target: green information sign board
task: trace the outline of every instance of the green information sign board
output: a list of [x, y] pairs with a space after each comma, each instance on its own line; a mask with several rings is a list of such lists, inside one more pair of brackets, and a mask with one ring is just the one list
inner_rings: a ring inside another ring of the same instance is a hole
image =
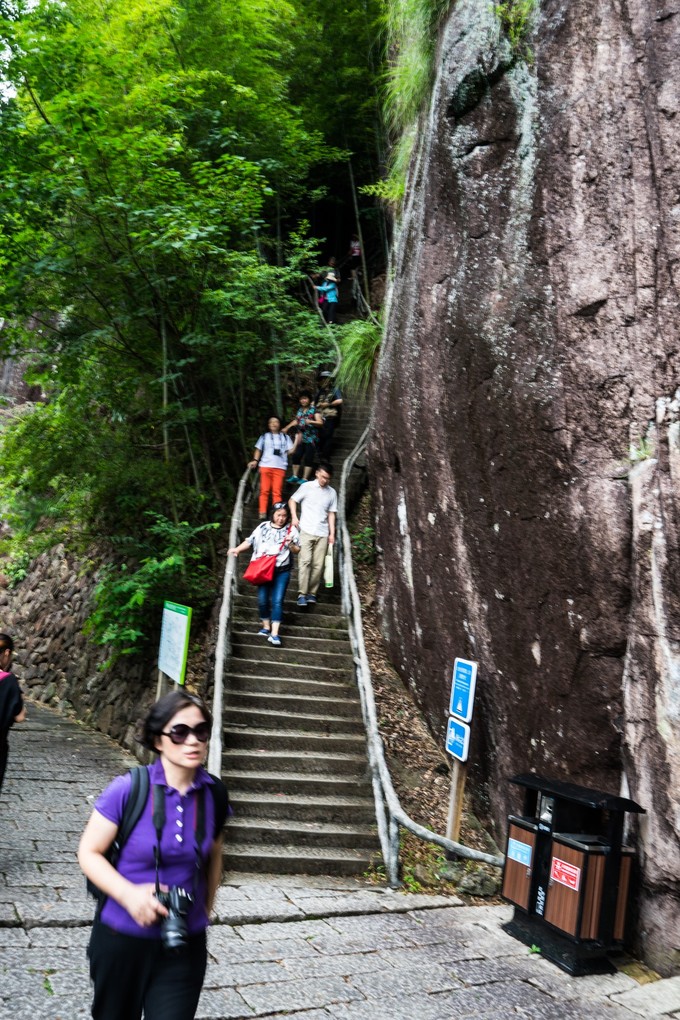
[[164, 602], [158, 662], [158, 669], [179, 684], [184, 684], [188, 651], [192, 608], [168, 601]]

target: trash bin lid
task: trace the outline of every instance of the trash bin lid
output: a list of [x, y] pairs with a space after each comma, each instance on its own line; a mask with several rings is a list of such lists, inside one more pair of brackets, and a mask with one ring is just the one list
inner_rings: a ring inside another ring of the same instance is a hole
[[511, 778], [510, 782], [523, 787], [549, 794], [561, 799], [593, 808], [610, 811], [642, 813], [646, 813], [645, 809], [633, 801], [626, 798], [559, 780], [550, 779], [533, 773], [526, 773]]

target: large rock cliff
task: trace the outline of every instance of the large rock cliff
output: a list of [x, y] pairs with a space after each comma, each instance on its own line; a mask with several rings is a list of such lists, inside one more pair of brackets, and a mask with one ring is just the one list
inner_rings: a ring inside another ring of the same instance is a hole
[[489, 793], [491, 811], [500, 827], [511, 801], [506, 776], [528, 769], [629, 795], [648, 811], [630, 837], [637, 842], [642, 868], [638, 929], [642, 949], [663, 974], [680, 970], [680, 576], [677, 496], [680, 491], [680, 424], [677, 287], [680, 270], [680, 7], [676, 0], [542, 1], [530, 43], [534, 59], [527, 62], [502, 39], [492, 4], [457, 0], [441, 33], [433, 99], [412, 166], [394, 268], [387, 334], [381, 357], [370, 454], [381, 568], [384, 629], [395, 662], [439, 733], [445, 726], [451, 664], [456, 654], [478, 660], [481, 675], [470, 763]]

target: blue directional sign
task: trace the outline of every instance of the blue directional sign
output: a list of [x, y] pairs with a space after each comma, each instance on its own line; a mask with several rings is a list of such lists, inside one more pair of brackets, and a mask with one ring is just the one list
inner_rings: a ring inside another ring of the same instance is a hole
[[476, 683], [477, 663], [460, 658], [456, 658], [454, 664], [452, 683], [450, 706], [449, 710], [450, 714], [467, 723], [471, 721], [473, 711]]
[[446, 742], [446, 750], [454, 757], [462, 762], [466, 761], [468, 757], [470, 734], [470, 727], [466, 724], [450, 717], [448, 723]]

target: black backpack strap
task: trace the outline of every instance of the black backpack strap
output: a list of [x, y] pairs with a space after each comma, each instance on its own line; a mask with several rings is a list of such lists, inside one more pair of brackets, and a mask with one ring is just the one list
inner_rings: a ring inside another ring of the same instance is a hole
[[213, 782], [210, 787], [214, 799], [215, 819], [214, 838], [217, 839], [222, 833], [229, 811], [229, 797], [227, 787], [220, 778], [210, 773]]
[[163, 786], [157, 785], [153, 785], [153, 823], [158, 843], [160, 844], [162, 832], [165, 822], [165, 791]]
[[[138, 766], [130, 770], [131, 781], [130, 788], [116, 836], [106, 856], [111, 864], [116, 867], [122, 849], [142, 815], [148, 799], [150, 784], [148, 769], [144, 766]], [[86, 884], [87, 890], [97, 901], [97, 918], [107, 898], [103, 892], [87, 879]]]
[[156, 844], [154, 847], [155, 875], [156, 895], [158, 896], [160, 892], [159, 873], [161, 860], [160, 849], [163, 828], [165, 823], [165, 787], [155, 784], [152, 789], [153, 799], [153, 814], [152, 818], [154, 827], [156, 834]]
[[120, 825], [114, 842], [115, 858], [112, 854], [111, 863], [115, 866], [121, 850], [141, 817], [148, 799], [150, 783], [148, 769], [144, 766], [138, 766], [130, 770], [131, 782], [129, 794], [124, 809]]
[[205, 837], [205, 788], [201, 787], [197, 792], [195, 826], [195, 844], [199, 851]]

